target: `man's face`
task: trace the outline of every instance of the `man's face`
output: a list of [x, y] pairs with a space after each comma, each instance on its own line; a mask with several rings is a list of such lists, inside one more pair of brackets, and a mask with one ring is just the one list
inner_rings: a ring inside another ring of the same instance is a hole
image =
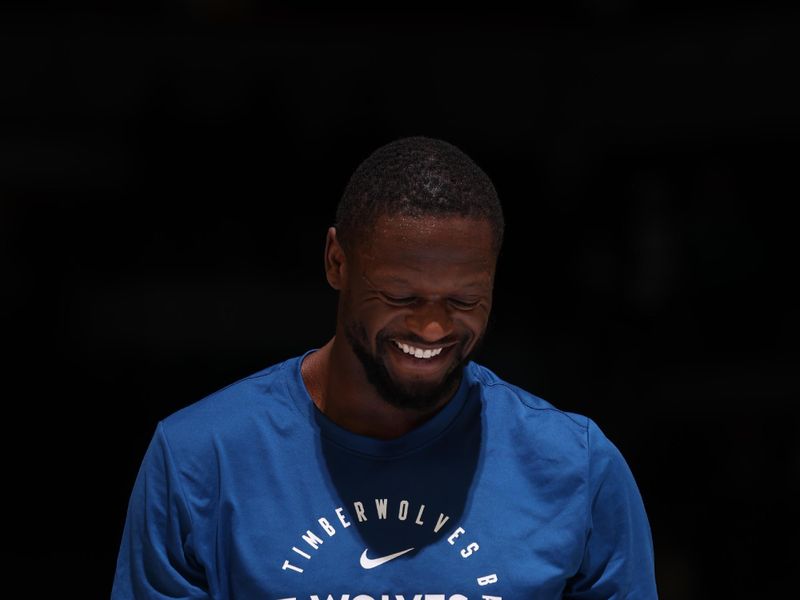
[[492, 245], [492, 230], [489, 221], [459, 217], [435, 218], [380, 217], [368, 238], [355, 246], [346, 259], [347, 267], [341, 285], [339, 317], [346, 338], [364, 368], [369, 381], [386, 401], [401, 408], [422, 411], [432, 408], [454, 391], [460, 380], [464, 365], [474, 353], [486, 330], [491, 307], [496, 257]]

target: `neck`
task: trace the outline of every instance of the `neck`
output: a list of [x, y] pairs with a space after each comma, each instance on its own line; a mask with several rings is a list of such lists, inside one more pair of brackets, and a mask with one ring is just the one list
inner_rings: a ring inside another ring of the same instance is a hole
[[433, 417], [450, 399], [450, 395], [446, 396], [431, 409], [423, 413], [395, 407], [384, 400], [372, 384], [368, 382], [362, 365], [343, 336], [333, 338], [319, 350], [308, 355], [301, 366], [301, 371], [308, 393], [320, 411], [339, 426], [354, 433], [380, 439], [392, 439], [402, 436]]

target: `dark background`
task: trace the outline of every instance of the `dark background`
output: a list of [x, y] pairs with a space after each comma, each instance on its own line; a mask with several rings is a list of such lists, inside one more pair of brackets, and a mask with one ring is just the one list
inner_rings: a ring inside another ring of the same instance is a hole
[[245, 1], [177, 2], [49, 5], [27, 2], [4, 6], [0, 18], [0, 255], [5, 365], [6, 529], [20, 535], [5, 541], [20, 565], [10, 576], [39, 597], [108, 598], [130, 487], [157, 420], [232, 381], [325, 342], [333, 334], [335, 299], [321, 271], [324, 234], [350, 173], [373, 149], [399, 136], [418, 134], [444, 138], [465, 150], [492, 177], [506, 209], [508, 233], [498, 273], [494, 321], [479, 360], [501, 375], [558, 405], [594, 418], [624, 453], [639, 483], [651, 520], [662, 599], [788, 597], [796, 560], [797, 500], [800, 460], [797, 426], [798, 376], [795, 223], [800, 97], [796, 89], [800, 12], [777, 3], [592, 1], [531, 10], [397, 9], [390, 11], [298, 9]]

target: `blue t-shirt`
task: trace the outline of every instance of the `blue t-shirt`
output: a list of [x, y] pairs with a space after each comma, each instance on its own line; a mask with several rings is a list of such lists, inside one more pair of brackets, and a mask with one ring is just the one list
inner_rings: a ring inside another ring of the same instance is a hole
[[402, 437], [387, 441], [354, 434], [336, 425], [317, 409], [306, 390], [300, 371], [302, 355], [249, 376], [167, 417], [158, 426], [144, 458], [131, 495], [111, 599], [202, 598], [249, 600], [547, 600], [559, 598], [656, 599], [651, 532], [637, 485], [620, 452], [590, 419], [558, 410], [545, 401], [509, 383], [474, 362], [468, 364], [456, 395], [431, 419]]

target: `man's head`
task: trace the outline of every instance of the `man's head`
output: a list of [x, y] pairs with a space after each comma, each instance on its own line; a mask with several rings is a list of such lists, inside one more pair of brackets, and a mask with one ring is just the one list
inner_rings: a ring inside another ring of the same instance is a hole
[[425, 412], [453, 393], [466, 363], [475, 352], [485, 332], [491, 307], [495, 265], [503, 235], [503, 217], [497, 195], [488, 177], [462, 151], [443, 141], [418, 137], [398, 140], [377, 150], [360, 165], [351, 178], [337, 210], [337, 225], [329, 231], [326, 252], [326, 269], [329, 283], [340, 292], [337, 334], [344, 337], [363, 366], [368, 379], [386, 401], [398, 407]]
[[378, 217], [386, 215], [426, 218], [440, 218], [456, 216], [486, 219], [491, 225], [495, 252], [499, 253], [504, 231], [504, 221], [501, 206], [495, 189], [489, 177], [461, 150], [445, 141], [424, 137], [408, 137], [391, 142], [377, 149], [358, 166], [348, 182], [336, 212], [336, 228], [339, 242], [348, 251], [361, 238], [370, 233]]

